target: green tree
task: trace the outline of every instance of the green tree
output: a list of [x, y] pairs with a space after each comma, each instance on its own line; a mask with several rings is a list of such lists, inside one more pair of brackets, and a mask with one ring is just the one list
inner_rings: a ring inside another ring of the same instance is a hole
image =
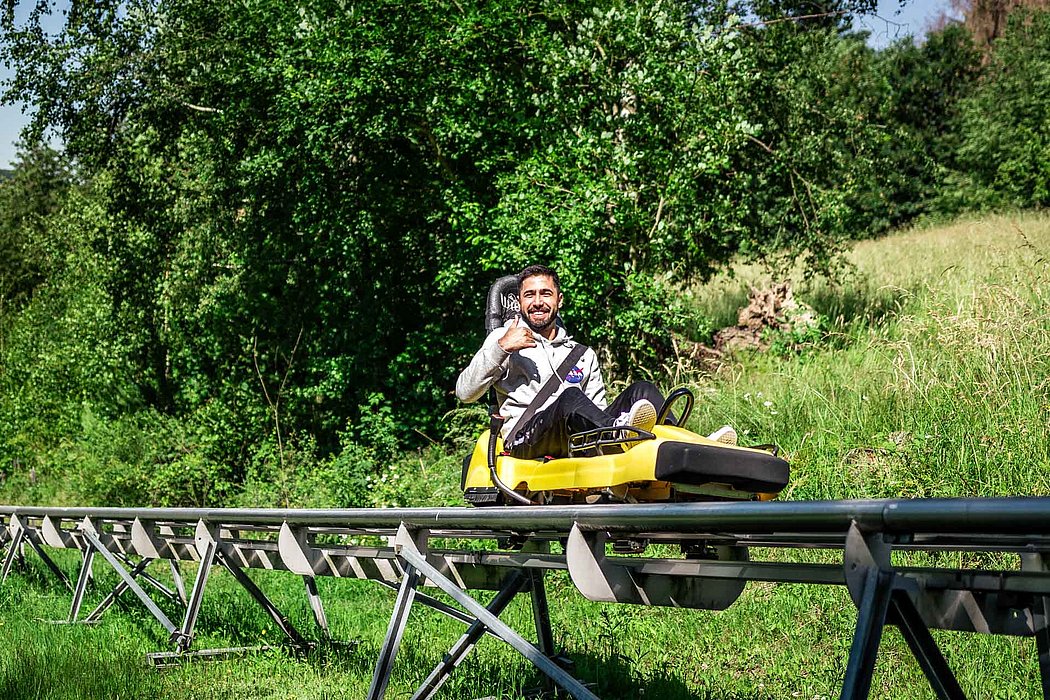
[[1010, 14], [1006, 31], [994, 44], [989, 64], [977, 89], [962, 105], [962, 138], [958, 158], [959, 168], [970, 181], [974, 199], [985, 206], [1042, 207], [1050, 206], [1050, 12], [1016, 10]]
[[61, 253], [61, 243], [47, 225], [48, 218], [60, 209], [73, 182], [70, 168], [61, 154], [46, 146], [26, 147], [23, 143], [17, 150], [17, 161], [10, 177], [0, 180], [0, 318], [17, 310], [39, 285], [47, 279]]
[[[403, 426], [429, 428], [447, 403], [454, 375], [479, 340], [483, 292], [494, 278], [537, 258], [563, 269], [571, 324], [587, 341], [600, 344], [621, 372], [658, 367], [676, 324], [678, 286], [711, 274], [734, 255], [802, 257], [818, 268], [829, 264], [843, 235], [859, 224], [851, 205], [879, 167], [880, 128], [834, 103], [835, 87], [849, 76], [833, 69], [857, 48], [842, 45], [839, 27], [802, 19], [741, 28], [723, 7], [664, 0], [643, 5], [614, 0], [596, 3], [425, 1], [411, 7], [389, 0], [352, 6], [336, 1], [307, 4], [265, 0], [244, 5], [197, 0], [105, 0], [75, 6], [58, 34], [43, 33], [44, 1], [21, 23], [8, 6], [0, 54], [17, 68], [8, 96], [34, 105], [33, 134], [57, 131], [104, 212], [89, 238], [115, 344], [126, 359], [134, 396], [168, 416], [207, 416], [213, 405], [236, 407], [222, 419], [231, 461], [243, 461], [252, 444], [302, 431], [316, 436], [321, 449], [335, 449], [338, 433], [381, 393]], [[872, 4], [835, 3], [840, 10]]]

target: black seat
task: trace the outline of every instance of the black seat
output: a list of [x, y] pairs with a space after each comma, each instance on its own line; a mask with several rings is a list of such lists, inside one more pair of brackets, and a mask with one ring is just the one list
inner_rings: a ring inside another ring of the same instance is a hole
[[520, 307], [518, 299], [518, 293], [519, 287], [516, 275], [506, 275], [496, 280], [489, 289], [486, 305], [485, 322], [486, 334], [490, 333], [504, 325], [509, 320], [520, 313]]

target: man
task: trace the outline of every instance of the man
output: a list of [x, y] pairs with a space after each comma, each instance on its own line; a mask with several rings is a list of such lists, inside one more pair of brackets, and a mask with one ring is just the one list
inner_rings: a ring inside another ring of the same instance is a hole
[[567, 372], [552, 396], [530, 412], [529, 406], [577, 345], [556, 320], [563, 300], [557, 272], [541, 265], [531, 265], [518, 274], [520, 315], [489, 335], [457, 381], [456, 396], [467, 403], [479, 400], [493, 384], [502, 402], [500, 412], [507, 419], [501, 431], [505, 450], [516, 458], [567, 457], [569, 435], [602, 427], [629, 426], [651, 431], [657, 419], [656, 406], [662, 405], [664, 398], [650, 382], [635, 382], [608, 406], [596, 354], [589, 347]]

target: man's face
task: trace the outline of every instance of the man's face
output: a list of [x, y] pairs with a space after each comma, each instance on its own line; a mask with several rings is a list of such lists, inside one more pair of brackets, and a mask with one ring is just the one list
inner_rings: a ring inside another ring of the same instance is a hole
[[555, 321], [562, 299], [562, 294], [557, 290], [551, 277], [546, 275], [533, 275], [524, 280], [519, 291], [519, 300], [522, 317], [530, 328], [535, 332], [541, 333], [550, 328]]

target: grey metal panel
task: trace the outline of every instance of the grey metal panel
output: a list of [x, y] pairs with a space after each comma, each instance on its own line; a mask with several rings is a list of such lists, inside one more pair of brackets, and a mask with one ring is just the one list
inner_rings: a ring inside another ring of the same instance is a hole
[[[722, 610], [732, 604], [744, 589], [745, 580], [737, 578], [707, 579], [657, 573], [646, 573], [643, 567], [628, 567], [607, 558], [605, 553], [608, 534], [601, 532], [584, 533], [574, 526], [568, 535], [567, 558], [570, 575], [575, 586], [589, 600], [647, 605]], [[724, 547], [719, 553], [720, 558], [740, 562], [747, 562], [746, 550]]]

